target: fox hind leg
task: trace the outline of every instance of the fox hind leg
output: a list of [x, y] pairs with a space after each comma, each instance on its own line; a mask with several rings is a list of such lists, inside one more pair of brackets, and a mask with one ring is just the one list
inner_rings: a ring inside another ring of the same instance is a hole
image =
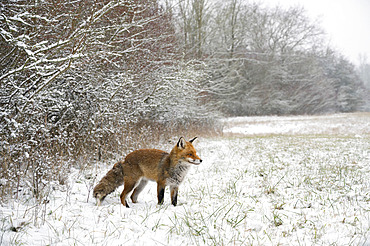
[[138, 196], [145, 187], [148, 182], [148, 180], [144, 179], [144, 178], [140, 180], [138, 185], [137, 186], [134, 190], [131, 196], [131, 199], [133, 203], [137, 203], [137, 200]]
[[120, 196], [121, 202], [122, 204], [128, 208], [129, 208], [129, 206], [126, 199], [127, 195], [134, 189], [138, 181], [138, 179], [132, 180], [134, 179], [125, 179], [124, 184], [124, 188]]

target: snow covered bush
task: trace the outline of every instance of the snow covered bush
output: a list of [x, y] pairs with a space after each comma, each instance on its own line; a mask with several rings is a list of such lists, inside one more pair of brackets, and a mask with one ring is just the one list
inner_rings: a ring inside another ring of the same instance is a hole
[[205, 109], [199, 106], [197, 98], [199, 88], [196, 83], [201, 73], [185, 63], [180, 62], [171, 16], [156, 0], [128, 1], [124, 0], [110, 1], [81, 0], [75, 1], [1, 1], [0, 34], [1, 57], [0, 64], [0, 127], [1, 147], [0, 196], [18, 196], [18, 192], [27, 192], [40, 200], [44, 199], [43, 188], [55, 181], [63, 184], [71, 166], [82, 168], [102, 159], [120, 156], [131, 149], [148, 146], [158, 139], [158, 134], [166, 134], [165, 127], [175, 127], [185, 129], [186, 125], [182, 125], [185, 119], [202, 124], [208, 116]]

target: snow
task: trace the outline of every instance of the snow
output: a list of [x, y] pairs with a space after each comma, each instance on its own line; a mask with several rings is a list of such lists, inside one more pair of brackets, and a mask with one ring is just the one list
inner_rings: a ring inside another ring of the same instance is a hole
[[[361, 114], [355, 117], [351, 117], [347, 114], [332, 114], [334, 115], [322, 116], [301, 116], [271, 117], [237, 117], [224, 120], [226, 124], [225, 133], [234, 133], [246, 135], [258, 135], [281, 134], [288, 134], [292, 135], [299, 134], [334, 134], [339, 133], [342, 135], [352, 135], [355, 133], [362, 134], [367, 132], [368, 134], [370, 127], [370, 122], [367, 116], [361, 116]], [[228, 123], [232, 123], [229, 126]]]
[[91, 194], [94, 185], [111, 167], [115, 161], [108, 163], [95, 163], [93, 167], [72, 170], [66, 185], [50, 183], [45, 200], [38, 206], [30, 196], [24, 195], [0, 206], [0, 245], [7, 245], [205, 245], [370, 245], [370, 126], [370, 114], [343, 114], [327, 116], [268, 117], [249, 117], [225, 119], [224, 137], [200, 137], [194, 144], [203, 161], [201, 165], [192, 167], [179, 189], [179, 206], [171, 206], [168, 187], [165, 194], [165, 203], [161, 206], [156, 204], [156, 183], [150, 183], [140, 195], [138, 204], [134, 204], [128, 209], [120, 204], [119, 196], [122, 187], [107, 197], [100, 207], [96, 206]]

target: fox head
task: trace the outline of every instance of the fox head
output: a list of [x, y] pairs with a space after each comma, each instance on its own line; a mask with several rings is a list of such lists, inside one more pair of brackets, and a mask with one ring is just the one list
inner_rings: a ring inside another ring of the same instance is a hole
[[202, 161], [202, 160], [198, 155], [197, 157], [196, 151], [193, 145], [193, 141], [197, 139], [197, 137], [194, 138], [188, 141], [187, 141], [182, 137], [180, 137], [179, 141], [171, 152], [171, 154], [175, 154], [175, 158], [179, 160], [178, 161], [196, 165], [199, 165]]

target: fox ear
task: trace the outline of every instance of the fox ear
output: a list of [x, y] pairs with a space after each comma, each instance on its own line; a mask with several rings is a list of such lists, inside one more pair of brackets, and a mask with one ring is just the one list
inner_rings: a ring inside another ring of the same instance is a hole
[[196, 137], [195, 137], [192, 139], [188, 141], [191, 143], [198, 138]]
[[182, 137], [181, 136], [177, 144], [178, 149], [179, 148], [184, 149], [186, 144], [186, 140]]

